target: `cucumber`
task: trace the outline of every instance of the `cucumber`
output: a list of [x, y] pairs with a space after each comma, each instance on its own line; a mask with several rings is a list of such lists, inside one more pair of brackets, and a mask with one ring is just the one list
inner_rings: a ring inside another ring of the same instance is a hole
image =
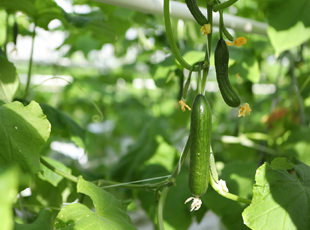
[[195, 19], [199, 25], [204, 26], [202, 25], [208, 24], [208, 20], [207, 19], [202, 13], [199, 8], [197, 4], [197, 1], [195, 0], [185, 0], [186, 3], [188, 8]]
[[222, 97], [228, 106], [232, 107], [236, 107], [240, 106], [241, 101], [239, 96], [238, 94], [233, 88], [230, 83], [228, 76], [228, 72], [229, 52], [225, 41], [221, 38], [218, 42], [216, 47], [214, 56], [215, 62], [215, 67], [217, 79]]
[[208, 102], [202, 94], [198, 94], [195, 99], [193, 104], [191, 113], [190, 142], [190, 162], [189, 183], [189, 187], [190, 191], [195, 198], [197, 198], [205, 194], [207, 190], [209, 182], [209, 168], [210, 150], [211, 124], [211, 110]]

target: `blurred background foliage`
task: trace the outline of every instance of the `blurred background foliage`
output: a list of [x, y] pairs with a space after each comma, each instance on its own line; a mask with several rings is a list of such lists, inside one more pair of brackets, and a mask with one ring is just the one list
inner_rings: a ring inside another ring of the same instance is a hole
[[[78, 0], [70, 1], [74, 7], [87, 6], [88, 11], [83, 13], [63, 11], [55, 1], [30, 1], [42, 10], [46, 7], [53, 9], [54, 14], [42, 16], [37, 11], [20, 8], [15, 16], [19, 27], [19, 40], [31, 36], [35, 19], [38, 35], [43, 29], [54, 33], [60, 32], [65, 35], [62, 44], [55, 48], [59, 55], [52, 62], [34, 60], [32, 75], [70, 76], [69, 83], [59, 78], [45, 82], [54, 82], [49, 85], [41, 84], [43, 77], [35, 83], [24, 103], [34, 100], [39, 102], [52, 125], [52, 132], [43, 154], [61, 162], [77, 176], [81, 175], [88, 181], [103, 179], [127, 182], [169, 175], [177, 162], [189, 133], [190, 111], [182, 112], [179, 103], [183, 82], [187, 77], [188, 71], [182, 70], [171, 54], [163, 23], [163, 18], [109, 5], [94, 1]], [[279, 1], [244, 0], [224, 11], [238, 16], [269, 23], [268, 37], [249, 33], [233, 32], [236, 37], [245, 36], [248, 42], [242, 47], [230, 47], [230, 81], [241, 97], [243, 103], [249, 103], [252, 110], [251, 115], [238, 118], [238, 110], [226, 106], [218, 90], [213, 63], [208, 78], [206, 96], [212, 109], [212, 145], [221, 179], [226, 180], [230, 192], [246, 198], [251, 198], [255, 170], [265, 161], [270, 162], [276, 157], [298, 158], [310, 166], [309, 143], [310, 85], [310, 50], [309, 39], [283, 46], [275, 45], [273, 30], [286, 32], [300, 22], [305, 27], [309, 27], [309, 19], [305, 17], [293, 22], [291, 17], [281, 17], [293, 2], [289, 0], [284, 10], [279, 9], [279, 16], [274, 10]], [[177, 186], [171, 189], [167, 199], [165, 217], [167, 229], [188, 229], [194, 218], [198, 223], [207, 211], [211, 210], [219, 216], [225, 229], [247, 229], [240, 216], [245, 206], [221, 197], [210, 188], [203, 198], [203, 209], [191, 214], [183, 203], [190, 194], [187, 183], [188, 161], [177, 178]], [[63, 202], [71, 202], [78, 198], [73, 184], [65, 179], [53, 186], [39, 176], [31, 181], [31, 196], [22, 199], [29, 223], [40, 210], [40, 206], [52, 207], [55, 217]], [[206, 38], [201, 36], [198, 26], [192, 22], [172, 19], [173, 27], [181, 53], [190, 64], [202, 59], [206, 45]], [[138, 191], [115, 188], [109, 188], [110, 192], [120, 199], [133, 201], [128, 208], [132, 212], [142, 208], [150, 220], [156, 222], [156, 206], [153, 194], [146, 191]], [[6, 18], [9, 11], [8, 26], [12, 29], [16, 9], [6, 5], [7, 1], [0, 0], [0, 45], [5, 44]], [[22, 81], [28, 70], [28, 60], [18, 60], [10, 53], [9, 58], [15, 65]], [[191, 106], [196, 92], [196, 79], [194, 75], [186, 103]], [[218, 29], [214, 28], [212, 53], [219, 38]], [[97, 123], [98, 113], [90, 100], [94, 102], [102, 113], [103, 119]], [[17, 200], [15, 207], [15, 217], [18, 222], [21, 209]], [[22, 84], [16, 97], [19, 101], [26, 85]], [[49, 28], [54, 19], [60, 20], [55, 27]], [[13, 36], [9, 32], [8, 41], [12, 48]], [[86, 198], [84, 203], [92, 207], [91, 201]], [[198, 0], [199, 5], [204, 6], [203, 0]], [[292, 24], [286, 24], [281, 18]]]

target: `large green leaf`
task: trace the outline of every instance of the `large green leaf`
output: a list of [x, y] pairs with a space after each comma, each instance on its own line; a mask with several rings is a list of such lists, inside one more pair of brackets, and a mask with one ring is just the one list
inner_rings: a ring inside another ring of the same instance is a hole
[[46, 117], [43, 113], [38, 103], [32, 101], [29, 105], [24, 107], [23, 103], [15, 102], [8, 104], [6, 104], [0, 107], [0, 135], [1, 139], [0, 146], [0, 165], [18, 164], [23, 170], [34, 174], [40, 170], [40, 164], [39, 160], [41, 151], [46, 142], [49, 137], [51, 128], [50, 124]]
[[61, 111], [54, 108], [44, 103], [40, 103], [40, 105], [42, 109], [44, 114], [46, 115], [52, 126], [52, 134], [59, 134], [63, 137], [65, 138], [69, 138], [77, 144], [75, 145], [81, 146], [79, 147], [85, 148], [84, 140], [85, 140], [84, 134], [84, 130], [71, 118], [67, 115]]
[[53, 229], [53, 225], [52, 212], [50, 209], [42, 209], [38, 215], [37, 219], [33, 223], [29, 224], [21, 224], [15, 223], [14, 228], [14, 230], [43, 230], [41, 229], [47, 230], [51, 230]]
[[[38, 174], [39, 178], [50, 183], [54, 186], [57, 187], [58, 183], [63, 179], [63, 177], [57, 174], [46, 167], [42, 164], [41, 165], [41, 170], [44, 172], [42, 176], [42, 174]], [[62, 171], [70, 174], [71, 173], [71, 169], [67, 167], [62, 163], [58, 161], [45, 157], [43, 157], [47, 162], [58, 169]]]
[[13, 225], [13, 219], [12, 204], [18, 192], [18, 180], [19, 174], [17, 168], [12, 167], [10, 168], [1, 168], [0, 171], [0, 208], [1, 224], [1, 228], [4, 229], [12, 229]]
[[310, 2], [307, 0], [288, 0], [284, 1], [280, 0], [275, 0], [271, 1], [260, 1], [259, 3], [266, 14], [269, 26], [268, 31], [268, 35], [270, 39], [273, 46], [278, 54], [285, 50], [290, 49], [303, 43], [309, 39], [310, 33]]
[[93, 201], [96, 212], [94, 212], [83, 205], [78, 203], [72, 204], [62, 209], [59, 213], [57, 217], [54, 225], [55, 229], [64, 229], [68, 230], [72, 229], [76, 229], [85, 230], [83, 229], [92, 230], [104, 229], [127, 230], [136, 229], [132, 224], [130, 218], [126, 212], [126, 206], [121, 202], [123, 201], [118, 200], [109, 193], [101, 189], [95, 185], [91, 183], [84, 180], [81, 176], [78, 181], [77, 190], [79, 192], [88, 195]]
[[0, 72], [0, 100], [2, 100], [6, 103], [8, 103], [12, 102], [12, 100], [19, 86], [19, 78], [16, 72], [16, 70], [15, 66], [4, 57], [0, 57], [0, 67], [1, 65]]
[[271, 43], [275, 49], [276, 53], [279, 54], [284, 51], [300, 45], [305, 42], [309, 40], [310, 34], [310, 27], [306, 28], [303, 23], [299, 21], [292, 27], [286, 30], [277, 31], [275, 28], [270, 26], [267, 31], [268, 35], [270, 39]]
[[[253, 199], [251, 204], [243, 213], [244, 223], [252, 229], [292, 230], [297, 229], [309, 229], [309, 221], [310, 211], [308, 207], [310, 206], [310, 183], [310, 167], [298, 160], [299, 159], [294, 158], [291, 162], [287, 160], [288, 165], [290, 163], [293, 165], [295, 173], [290, 174], [289, 172], [284, 169], [274, 169], [267, 163], [258, 168], [255, 178], [256, 182], [253, 189]], [[287, 164], [283, 164], [285, 169]], [[278, 168], [279, 164], [275, 164]]]

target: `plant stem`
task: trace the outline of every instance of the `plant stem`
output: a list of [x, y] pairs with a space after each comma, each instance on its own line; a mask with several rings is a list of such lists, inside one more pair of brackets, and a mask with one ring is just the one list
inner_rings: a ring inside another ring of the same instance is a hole
[[[99, 180], [94, 184], [96, 184], [102, 188], [103, 189], [114, 187], [118, 187], [130, 189], [140, 189], [149, 191], [154, 190], [158, 187], [161, 186], [170, 184], [169, 183], [169, 182], [165, 180], [157, 183], [151, 184], [140, 184], [122, 183], [111, 181], [103, 180]], [[100, 186], [104, 184], [106, 184], [109, 186], [104, 186], [102, 187]]]
[[201, 77], [202, 73], [201, 75], [202, 69], [202, 64], [204, 63], [199, 63], [199, 68], [197, 78], [198, 76], [198, 88], [197, 86], [198, 90], [198, 94], [202, 94], [202, 75]]
[[72, 181], [73, 182], [78, 183], [78, 178], [70, 174], [64, 172], [58, 169], [51, 165], [41, 157], [40, 158], [40, 162], [45, 166], [54, 172], [61, 176], [62, 176], [67, 179]]
[[164, 206], [167, 195], [170, 188], [168, 185], [167, 187], [165, 187], [162, 191], [159, 201], [158, 208], [158, 221], [159, 229], [161, 230], [165, 230], [164, 226], [163, 219]]
[[303, 101], [301, 96], [299, 88], [298, 83], [295, 72], [295, 64], [292, 53], [290, 52], [288, 52], [290, 61], [290, 74], [292, 78], [294, 86], [296, 87], [294, 87], [296, 94], [299, 108], [299, 112], [300, 120], [301, 125], [305, 126], [306, 125], [305, 116], [303, 105]]
[[10, 13], [6, 12], [7, 13], [6, 18], [6, 34], [4, 46], [3, 49], [4, 47], [4, 53], [7, 57], [7, 46], [9, 34], [9, 14]]
[[[172, 30], [170, 18], [170, 0], [164, 0], [164, 18], [166, 31], [168, 38], [169, 42], [172, 52], [179, 63], [185, 68], [189, 70], [191, 69], [191, 65], [183, 59], [176, 45], [176, 44]], [[194, 71], [197, 71], [198, 69], [199, 68], [194, 68]]]
[[28, 96], [30, 83], [31, 79], [31, 74], [33, 58], [34, 44], [35, 37], [36, 33], [35, 32], [36, 25], [34, 22], [34, 27], [32, 35], [32, 40], [31, 51], [29, 63], [28, 70], [27, 81], [25, 90], [23, 98], [25, 99]]
[[187, 156], [190, 149], [190, 135], [187, 140], [186, 144], [181, 154], [178, 164], [177, 164], [169, 178], [166, 180], [169, 181], [174, 182], [178, 174], [179, 174], [181, 170], [181, 166], [182, 166]]
[[[213, 9], [213, 5], [207, 5], [207, 15], [208, 13], [207, 17], [209, 24], [210, 22], [211, 27], [211, 31], [208, 35], [207, 33], [207, 41], [208, 45], [207, 46], [207, 50], [206, 54], [205, 61], [208, 60], [208, 66], [209, 64], [210, 66], [210, 62], [209, 59], [210, 61], [211, 47], [212, 42], [213, 26], [213, 15], [212, 11]], [[208, 51], [208, 56], [207, 54]]]
[[210, 183], [214, 190], [219, 194], [228, 199], [229, 199], [240, 202], [240, 203], [249, 204], [247, 205], [251, 204], [251, 200], [244, 198], [238, 196], [224, 191], [224, 194], [222, 194], [217, 185], [217, 183], [213, 178], [211, 174], [210, 175]]
[[18, 201], [19, 199], [19, 204], [21, 209], [22, 215], [22, 219], [24, 223], [25, 224], [29, 223], [28, 222], [27, 219], [27, 215], [23, 205], [24, 201], [23, 203], [23, 198], [21, 194], [22, 193], [19, 193], [19, 197]]

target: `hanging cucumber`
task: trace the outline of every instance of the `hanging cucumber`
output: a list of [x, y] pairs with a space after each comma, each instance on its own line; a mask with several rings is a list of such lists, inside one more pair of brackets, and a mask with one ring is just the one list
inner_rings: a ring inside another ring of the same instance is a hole
[[236, 107], [240, 106], [241, 101], [239, 96], [237, 92], [234, 90], [229, 81], [228, 74], [228, 72], [229, 52], [225, 41], [221, 38], [218, 42], [216, 47], [214, 56], [215, 60], [215, 66], [217, 79], [222, 96], [227, 105], [231, 107]]
[[196, 96], [193, 104], [191, 113], [190, 142], [190, 162], [189, 183], [189, 187], [190, 191], [194, 197], [187, 199], [185, 203], [191, 200], [194, 200], [191, 206], [191, 210], [199, 210], [201, 203], [200, 196], [204, 195], [207, 190], [209, 182], [209, 173], [210, 146], [211, 126], [211, 110], [208, 102], [205, 97], [201, 94]]
[[191, 13], [199, 25], [204, 26], [206, 24], [208, 24], [208, 20], [207, 19], [202, 13], [199, 8], [197, 4], [197, 1], [195, 0], [185, 0], [186, 3]]

